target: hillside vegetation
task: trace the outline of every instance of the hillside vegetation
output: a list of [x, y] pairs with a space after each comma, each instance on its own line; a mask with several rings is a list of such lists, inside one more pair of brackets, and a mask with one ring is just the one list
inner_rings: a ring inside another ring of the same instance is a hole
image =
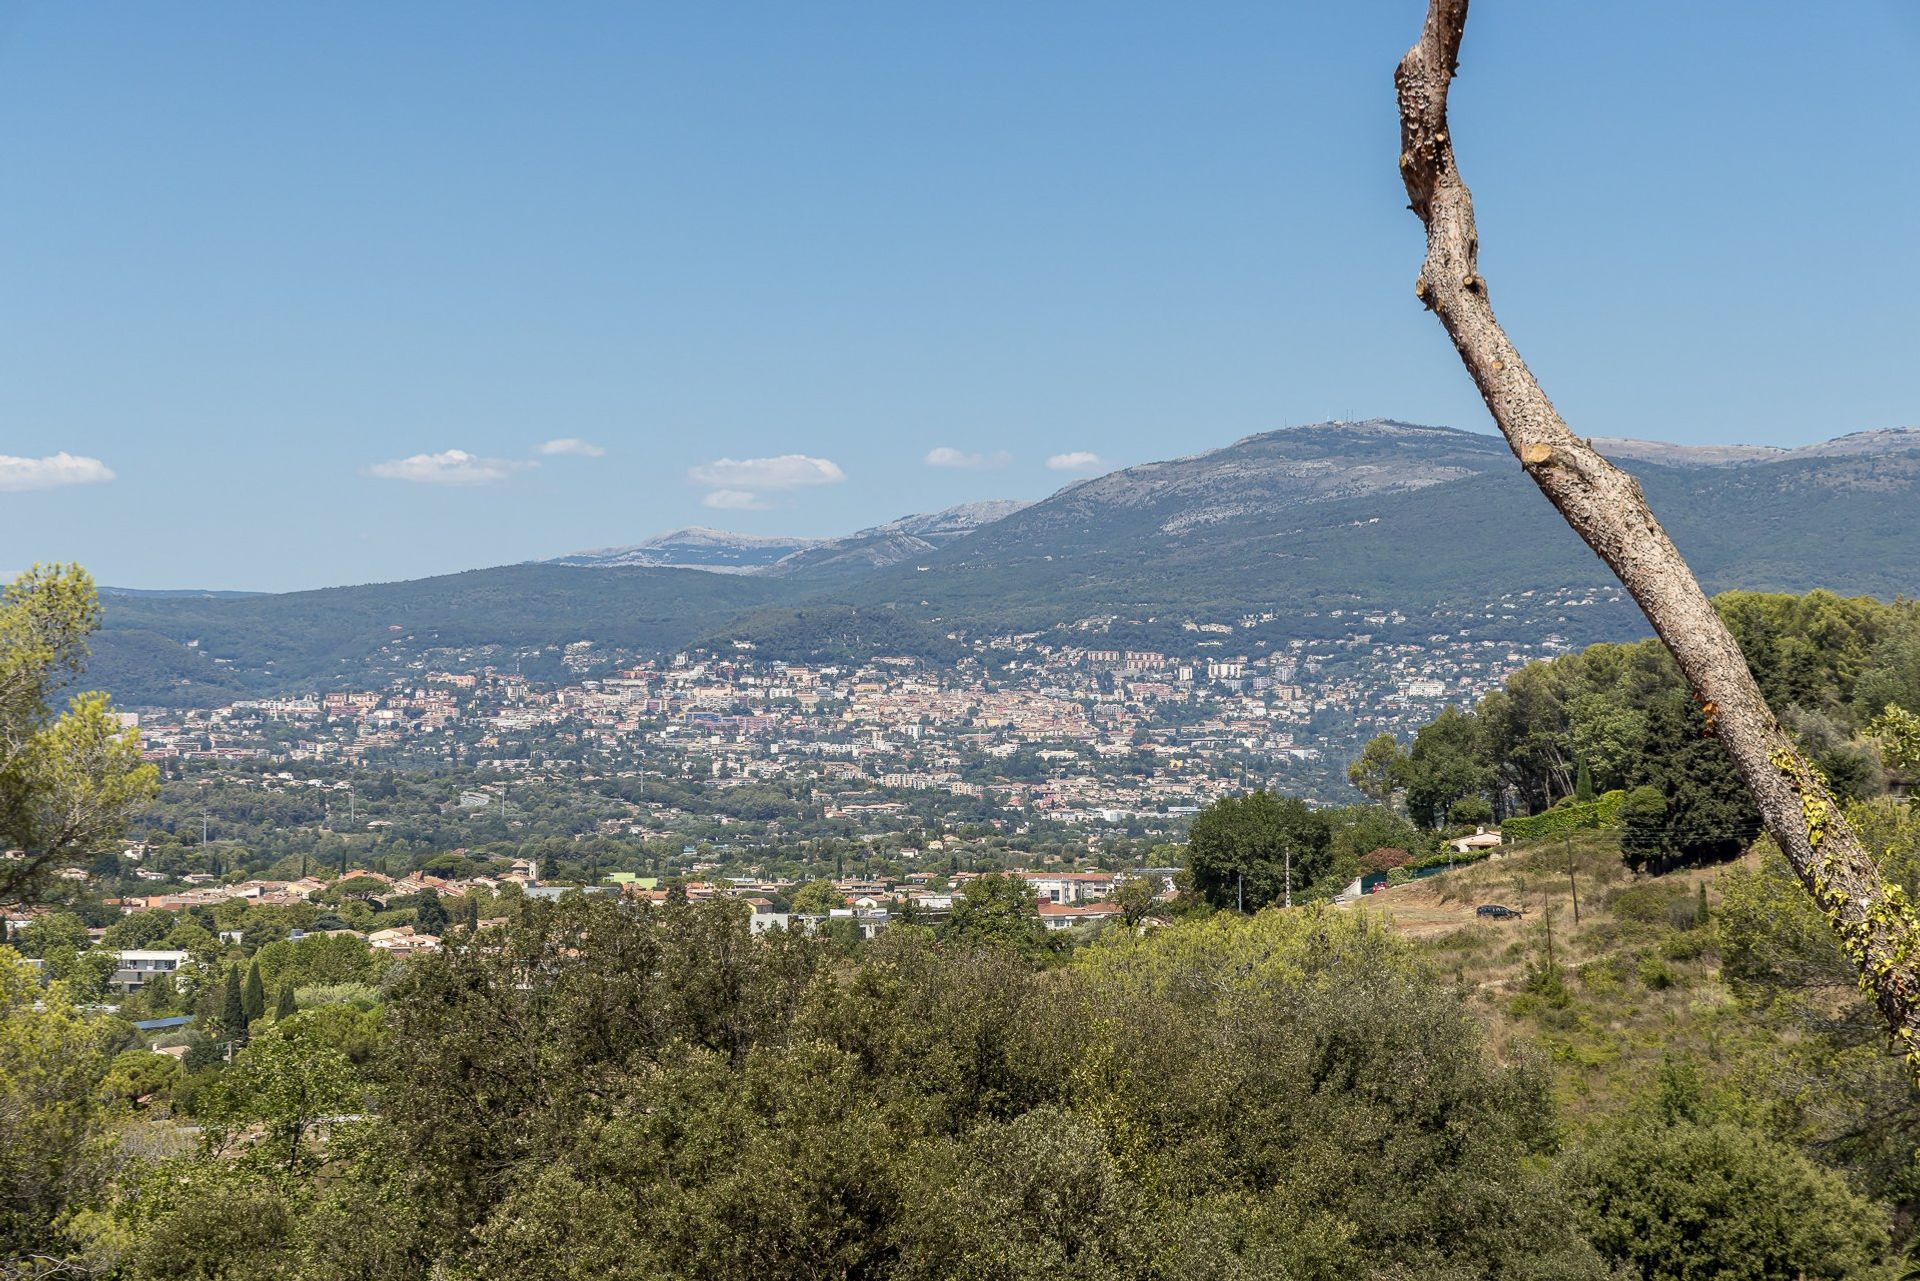
[[[1653, 1151], [1673, 1147], [1672, 1136], [1717, 1129], [1778, 1138], [1882, 1207], [1882, 1221], [1900, 1239], [1909, 1237], [1920, 1202], [1920, 1098], [1866, 999], [1855, 991], [1854, 970], [1770, 841], [1734, 862], [1651, 875], [1628, 872], [1615, 834], [1582, 833], [1521, 848], [1491, 862], [1371, 895], [1358, 910], [1383, 920], [1459, 991], [1505, 1053], [1542, 1053], [1571, 1151], [1611, 1150], [1624, 1135], [1656, 1135]], [[1905, 803], [1883, 800], [1853, 802], [1847, 816], [1885, 853], [1888, 876], [1911, 889], [1920, 879], [1920, 824]], [[1474, 910], [1490, 902], [1525, 912], [1518, 919], [1487, 919]], [[1640, 1172], [1647, 1177], [1674, 1177], [1664, 1159]], [[1658, 1226], [1640, 1222], [1636, 1240], [1658, 1239]]]
[[[446, 947], [393, 966], [349, 938], [266, 943], [251, 960], [174, 997], [236, 1037], [232, 1061], [197, 1033], [184, 1071], [140, 1048], [124, 1024], [78, 1010], [65, 977], [45, 993], [0, 949], [0, 1085], [9, 1091], [11, 1184], [29, 1195], [0, 1226], [11, 1249], [28, 1240], [98, 1275], [126, 1278], [756, 1278], [775, 1257], [792, 1278], [1609, 1278], [1888, 1278], [1900, 1275], [1915, 1208], [1914, 1097], [1781, 869], [1765, 855], [1719, 871], [1632, 876], [1604, 836], [1587, 835], [1385, 892], [1358, 906], [1204, 912], [1138, 932], [1116, 924], [1076, 945], [1040, 927], [1029, 890], [1001, 876], [972, 881], [946, 925], [898, 924], [871, 944], [846, 935], [752, 934], [739, 904], [502, 897], [500, 924], [442, 923]], [[1919, 827], [1883, 801], [1856, 816], [1897, 844], [1911, 876]], [[1521, 919], [1482, 923], [1472, 909], [1487, 900], [1525, 909]]]
[[649, 652], [687, 645], [727, 620], [790, 594], [774, 580], [680, 569], [517, 565], [414, 581], [257, 596], [103, 594], [104, 626], [94, 641], [90, 676], [127, 704], [189, 705], [268, 693], [359, 685], [398, 673], [436, 654], [455, 663], [464, 652], [483, 651], [510, 668], [517, 652], [534, 649], [529, 674], [558, 675], [560, 647], [579, 640]]
[[[1759, 816], [1664, 648], [1652, 639], [1624, 645], [1604, 644], [1524, 668], [1470, 709], [1449, 709], [1419, 731], [1405, 749], [1385, 738], [1369, 748], [1365, 773], [1402, 792], [1415, 820], [1434, 827], [1467, 805], [1493, 816], [1533, 813], [1623, 789], [1627, 854], [1635, 860], [1668, 862], [1731, 856], [1759, 832]], [[1920, 709], [1920, 605], [1906, 600], [1889, 603], [1816, 591], [1802, 597], [1733, 592], [1716, 599], [1769, 702], [1843, 798], [1877, 797], [1896, 782], [1869, 735], [1869, 725], [1889, 706]]]

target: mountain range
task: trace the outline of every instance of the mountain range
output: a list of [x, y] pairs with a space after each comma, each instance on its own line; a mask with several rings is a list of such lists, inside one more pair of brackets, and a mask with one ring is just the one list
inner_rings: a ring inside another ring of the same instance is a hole
[[[698, 528], [559, 559], [408, 582], [270, 595], [104, 593], [106, 621], [95, 646], [94, 676], [128, 705], [204, 702], [272, 690], [351, 684], [477, 650], [558, 664], [562, 646], [648, 653], [701, 642], [751, 644], [766, 655], [820, 658], [891, 652], [949, 653], [954, 636], [1041, 630], [1098, 616], [1147, 642], [1192, 620], [1267, 614], [1308, 635], [1355, 611], [1399, 611], [1408, 635], [1422, 635], [1503, 597], [1502, 624], [1523, 640], [1551, 632], [1574, 642], [1641, 634], [1639, 617], [1622, 601], [1567, 612], [1565, 593], [1611, 585], [1611, 577], [1525, 478], [1499, 437], [1375, 419], [1317, 424], [1252, 435], [1225, 447], [1079, 481], [1036, 503], [982, 503], [893, 521], [837, 539], [776, 539]], [[1920, 588], [1920, 429], [1862, 432], [1796, 450], [1599, 440], [1594, 443], [1636, 474], [1655, 510], [1709, 589], [1814, 589], [1892, 597]]]
[[807, 538], [751, 535], [698, 526], [666, 532], [631, 545], [576, 552], [540, 563], [597, 568], [630, 567], [680, 568], [744, 574], [765, 573], [773, 576], [857, 574], [923, 555], [1030, 505], [1018, 500], [988, 500], [954, 506], [935, 513], [909, 515], [838, 538]]

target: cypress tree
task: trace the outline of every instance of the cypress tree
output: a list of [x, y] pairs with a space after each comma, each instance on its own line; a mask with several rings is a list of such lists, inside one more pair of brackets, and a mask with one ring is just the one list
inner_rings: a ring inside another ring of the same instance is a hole
[[243, 1010], [246, 1018], [249, 1023], [262, 1017], [266, 1011], [266, 1001], [263, 982], [259, 972], [257, 961], [250, 965], [247, 973], [243, 993]]
[[1575, 796], [1577, 801], [1584, 803], [1595, 799], [1596, 793], [1591, 771], [1584, 759], [1577, 766]]
[[1696, 918], [1697, 924], [1703, 926], [1709, 922], [1709, 910], [1706, 887], [1704, 881], [1698, 885]]
[[480, 921], [477, 897], [471, 894], [467, 897], [464, 912], [464, 920], [469, 932], [476, 931]]
[[229, 966], [224, 980], [219, 1021], [222, 1030], [235, 1039], [243, 1039], [247, 1026], [241, 989], [242, 983], [237, 966]]
[[278, 998], [275, 1013], [275, 1022], [286, 1019], [295, 1013], [297, 1008], [295, 1000], [293, 984], [289, 982], [281, 987]]

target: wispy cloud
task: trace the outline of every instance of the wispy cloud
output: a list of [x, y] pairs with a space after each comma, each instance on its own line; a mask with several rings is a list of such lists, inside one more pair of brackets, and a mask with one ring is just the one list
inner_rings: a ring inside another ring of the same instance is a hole
[[929, 451], [923, 461], [927, 466], [956, 469], [976, 469], [1005, 467], [1011, 460], [1011, 456], [1005, 451], [996, 451], [990, 454], [970, 452], [947, 446], [939, 446]]
[[742, 459], [722, 458], [690, 468], [687, 474], [690, 480], [712, 489], [702, 500], [706, 507], [730, 510], [765, 510], [768, 506], [760, 496], [763, 491], [783, 491], [843, 483], [847, 479], [841, 468], [830, 460], [799, 454], [788, 454], [773, 457]]
[[370, 475], [378, 478], [424, 484], [460, 487], [480, 486], [503, 482], [516, 472], [537, 466], [535, 462], [482, 457], [459, 449], [450, 449], [436, 453], [425, 453], [373, 464], [367, 470]]
[[1046, 462], [1047, 468], [1057, 471], [1080, 472], [1096, 470], [1104, 465], [1102, 460], [1097, 454], [1087, 451], [1073, 451], [1050, 456]]
[[784, 490], [842, 483], [847, 478], [841, 468], [830, 460], [799, 454], [787, 454], [774, 457], [743, 459], [723, 458], [691, 468], [687, 475], [698, 484], [716, 487], [755, 490]]
[[0, 492], [18, 492], [68, 486], [104, 483], [115, 479], [115, 473], [99, 459], [73, 455], [65, 451], [39, 458], [31, 458], [0, 455]]
[[606, 451], [603, 447], [579, 438], [557, 438], [544, 442], [536, 447], [536, 452], [544, 456], [569, 456], [594, 458], [603, 457]]
[[732, 489], [719, 489], [707, 494], [703, 500], [703, 505], [709, 508], [728, 510], [766, 510], [768, 505], [752, 492]]

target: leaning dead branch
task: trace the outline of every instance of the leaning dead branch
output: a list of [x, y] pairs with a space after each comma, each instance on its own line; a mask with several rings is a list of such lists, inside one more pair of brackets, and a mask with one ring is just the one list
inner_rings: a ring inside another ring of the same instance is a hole
[[1637, 482], [1569, 430], [1496, 319], [1477, 262], [1478, 242], [1471, 195], [1459, 172], [1446, 111], [1468, 9], [1467, 0], [1430, 0], [1423, 30], [1395, 73], [1402, 135], [1400, 165], [1412, 209], [1426, 225], [1427, 247], [1415, 294], [1440, 318], [1499, 428], [1527, 473], [1569, 524], [1617, 575], [1675, 659], [1754, 799], [1768, 830], [1834, 929], [1909, 1066], [1920, 1072], [1920, 979], [1920, 924], [1899, 885], [1889, 883], [1843, 818], [1817, 770], [1801, 755], [1765, 701], [1735, 640], [1647, 504]]

